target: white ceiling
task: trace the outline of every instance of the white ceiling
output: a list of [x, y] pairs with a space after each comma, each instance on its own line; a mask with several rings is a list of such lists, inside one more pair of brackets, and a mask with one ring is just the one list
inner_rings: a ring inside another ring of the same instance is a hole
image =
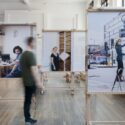
[[22, 0], [0, 0], [0, 2], [20, 2]]
[[[88, 0], [26, 0], [30, 2], [43, 3], [48, 3], [52, 2], [56, 3], [54, 2], [58, 3], [62, 2], [60, 3], [64, 2], [62, 3], [66, 2], [65, 3], [69, 2], [67, 3], [72, 2], [83, 2]], [[7, 3], [20, 2], [24, 0], [0, 0], [1, 3], [6, 3], [9, 2]]]
[[[37, 9], [42, 9], [44, 4], [55, 3], [53, 4], [57, 3], [68, 4], [75, 3], [73, 4], [78, 3], [80, 3], [81, 4], [87, 1], [88, 0], [0, 0], [0, 13], [2, 13], [6, 10], [26, 10], [30, 8], [30, 9], [34, 9], [39, 10]], [[24, 2], [25, 1], [27, 2]]]

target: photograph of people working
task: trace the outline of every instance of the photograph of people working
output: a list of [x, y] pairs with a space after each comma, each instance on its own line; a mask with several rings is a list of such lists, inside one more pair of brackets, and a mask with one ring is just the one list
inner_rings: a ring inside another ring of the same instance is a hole
[[4, 68], [2, 72], [1, 70], [1, 77], [10, 78], [12, 78], [21, 77], [21, 73], [20, 60], [19, 62], [20, 58], [21, 54], [22, 54], [23, 50], [20, 46], [16, 46], [12, 49], [14, 50], [12, 50], [16, 57], [13, 61], [13, 59], [11, 59], [10, 54], [1, 54], [1, 66], [2, 68], [2, 64]]
[[11, 68], [9, 72], [8, 70], [8, 74], [4, 77], [9, 78], [21, 77], [21, 72], [22, 72], [20, 64], [20, 58], [23, 51], [21, 47], [20, 46], [16, 46], [15, 48], [14, 46], [13, 53], [16, 54], [16, 59], [11, 62], [13, 63], [10, 62], [11, 67], [12, 65], [12, 70]]

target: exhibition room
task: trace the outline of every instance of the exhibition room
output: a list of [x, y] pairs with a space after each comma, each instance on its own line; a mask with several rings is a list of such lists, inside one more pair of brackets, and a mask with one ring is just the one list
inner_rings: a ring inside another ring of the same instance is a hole
[[124, 69], [125, 59], [124, 57], [125, 53], [125, 9], [124, 11], [125, 4], [125, 0], [0, 0], [0, 125], [125, 125], [125, 104], [125, 73]]

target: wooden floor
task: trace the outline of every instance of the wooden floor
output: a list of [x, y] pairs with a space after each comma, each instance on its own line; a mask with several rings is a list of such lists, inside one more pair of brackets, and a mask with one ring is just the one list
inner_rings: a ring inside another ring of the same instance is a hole
[[[38, 124], [36, 125], [84, 125], [85, 117], [85, 104], [84, 87], [84, 83], [81, 82], [80, 84], [76, 83], [75, 84], [76, 89], [73, 96], [70, 91], [69, 86], [64, 80], [62, 77], [63, 76], [62, 74], [57, 76], [57, 73], [54, 78], [50, 73], [48, 81], [46, 85], [47, 89], [45, 95], [37, 95], [37, 107], [35, 111], [35, 106], [33, 103], [32, 108], [32, 112], [31, 110], [33, 117], [34, 117], [38, 119]], [[9, 80], [1, 79], [0, 82], [0, 125], [25, 125], [24, 123], [23, 110], [23, 90], [22, 86], [21, 81], [20, 79], [14, 80]], [[99, 95], [97, 96], [93, 96], [92, 98], [92, 102], [91, 106], [92, 110], [92, 121], [124, 121], [125, 119], [125, 96], [119, 96], [103, 95]], [[96, 124], [98, 125], [105, 125], [107, 124]]]
[[[35, 107], [33, 104], [32, 109], [32, 115], [38, 119], [39, 120], [38, 125], [82, 125], [83, 123], [83, 101], [82, 103], [83, 98], [79, 96], [83, 93], [77, 92], [76, 91], [76, 95], [74, 97], [68, 92], [70, 91], [58, 90], [51, 89], [47, 91], [44, 96], [36, 97], [39, 98], [37, 105], [37, 109], [35, 111]], [[0, 103], [0, 125], [24, 125], [22, 107], [23, 109], [23, 100], [1, 100]]]

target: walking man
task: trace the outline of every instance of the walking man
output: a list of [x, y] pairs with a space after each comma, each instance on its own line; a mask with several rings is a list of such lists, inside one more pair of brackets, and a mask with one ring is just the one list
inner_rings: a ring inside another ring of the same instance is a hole
[[25, 97], [24, 102], [24, 111], [25, 123], [28, 124], [32, 124], [37, 123], [37, 120], [31, 118], [30, 112], [30, 108], [33, 94], [35, 94], [36, 88], [37, 87], [43, 89], [43, 86], [41, 82], [40, 77], [37, 66], [36, 61], [36, 60], [35, 56], [33, 52], [34, 46], [34, 42], [35, 42], [33, 37], [29, 37], [26, 42], [27, 46], [27, 50], [23, 52], [23, 53], [20, 59], [20, 63], [22, 70], [22, 75], [24, 86]]

